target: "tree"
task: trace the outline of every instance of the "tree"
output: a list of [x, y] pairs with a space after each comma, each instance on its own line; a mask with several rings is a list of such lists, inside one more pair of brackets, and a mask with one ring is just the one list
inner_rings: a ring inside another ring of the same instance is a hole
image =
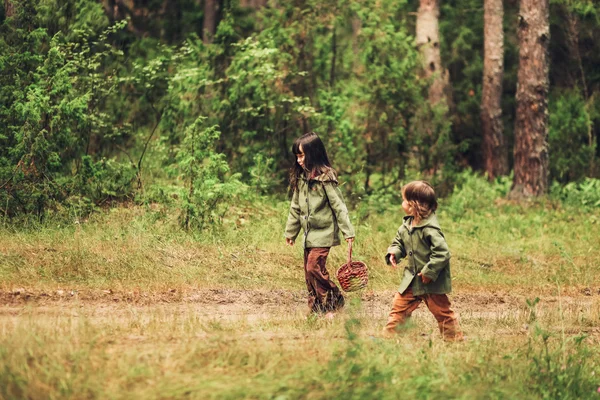
[[548, 190], [549, 165], [548, 144], [548, 122], [549, 56], [548, 52], [550, 36], [549, 19], [549, 0], [521, 0], [519, 14], [518, 36], [519, 42], [519, 66], [516, 99], [516, 109], [514, 155], [514, 179], [510, 197], [515, 199], [542, 195]]
[[216, 31], [217, 9], [217, 0], [204, 0], [204, 11], [203, 28], [202, 32], [203, 42], [206, 44], [212, 43], [214, 35]]
[[505, 175], [508, 171], [508, 160], [504, 141], [501, 102], [502, 92], [502, 82], [504, 70], [503, 57], [504, 57], [503, 10], [502, 0], [485, 0], [484, 7], [484, 64], [481, 106], [482, 146], [485, 170], [490, 180], [501, 175]]
[[422, 55], [423, 61], [424, 74], [426, 78], [432, 78], [433, 80], [429, 89], [429, 99], [431, 104], [437, 104], [443, 99], [447, 100], [445, 93], [448, 82], [448, 72], [442, 68], [441, 61], [439, 33], [439, 5], [438, 0], [420, 0], [420, 4], [417, 15], [416, 28], [416, 43]]
[[4, 4], [5, 14], [5, 18], [8, 18], [13, 16], [14, 14], [14, 5], [12, 1], [13, 0], [5, 0]]

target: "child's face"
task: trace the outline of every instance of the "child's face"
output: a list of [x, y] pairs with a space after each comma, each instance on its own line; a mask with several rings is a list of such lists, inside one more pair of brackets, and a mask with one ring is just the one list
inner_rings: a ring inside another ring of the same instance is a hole
[[402, 208], [407, 215], [413, 215], [413, 211], [408, 202], [405, 198], [403, 193], [402, 198], [403, 198], [402, 207]]
[[298, 152], [300, 153], [296, 154], [297, 159], [297, 163], [303, 168], [306, 166], [304, 166], [305, 158], [305, 154], [304, 154], [302, 146], [300, 145], [298, 150], [300, 151]]

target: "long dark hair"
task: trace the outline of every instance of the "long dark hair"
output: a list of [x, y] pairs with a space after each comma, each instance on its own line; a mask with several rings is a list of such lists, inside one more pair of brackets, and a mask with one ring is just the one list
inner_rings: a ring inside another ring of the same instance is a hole
[[[303, 135], [296, 139], [292, 146], [292, 152], [295, 158], [294, 165], [290, 171], [290, 185], [289, 190], [291, 195], [297, 188], [298, 180], [302, 174], [307, 173], [308, 177], [314, 177], [326, 171], [326, 169], [331, 167], [324, 144], [316, 133], [311, 132]], [[304, 168], [297, 163], [297, 156], [300, 152], [301, 146], [305, 156], [304, 161]]]

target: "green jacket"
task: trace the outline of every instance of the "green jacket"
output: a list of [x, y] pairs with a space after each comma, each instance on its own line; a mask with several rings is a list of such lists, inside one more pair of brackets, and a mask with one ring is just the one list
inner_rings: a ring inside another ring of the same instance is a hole
[[343, 233], [345, 239], [355, 236], [354, 229], [350, 221], [345, 203], [339, 188], [336, 174], [333, 169], [328, 169], [326, 172], [315, 178], [308, 179], [304, 177], [298, 180], [298, 186], [293, 195], [285, 231], [285, 237], [290, 239], [295, 240], [302, 228], [304, 232], [304, 248], [323, 247], [332, 247], [340, 244], [339, 231]]
[[[409, 264], [405, 267], [403, 276], [398, 292], [403, 293], [410, 286], [415, 296], [426, 294], [445, 294], [451, 292], [450, 253], [436, 216], [433, 214], [411, 229], [412, 216], [405, 216], [402, 225], [399, 229], [393, 242], [388, 249], [385, 258], [387, 265], [391, 264], [389, 260], [389, 254], [394, 254], [397, 263], [406, 256]], [[432, 282], [424, 284], [418, 273], [431, 278]]]

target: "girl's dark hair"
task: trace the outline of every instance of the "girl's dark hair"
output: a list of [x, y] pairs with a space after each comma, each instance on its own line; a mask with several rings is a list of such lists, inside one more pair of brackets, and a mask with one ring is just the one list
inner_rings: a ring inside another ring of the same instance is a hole
[[[297, 189], [298, 178], [307, 171], [309, 177], [315, 177], [326, 171], [326, 169], [331, 167], [324, 144], [316, 133], [312, 132], [303, 135], [296, 139], [293, 144], [291, 149], [295, 158], [294, 165], [290, 171], [290, 195]], [[298, 164], [296, 156], [300, 153], [301, 146], [305, 156], [304, 161], [304, 168]]]
[[422, 220], [426, 218], [432, 213], [436, 211], [438, 205], [434, 189], [427, 181], [413, 181], [404, 186], [402, 190], [404, 198], [415, 212], [419, 220]]

